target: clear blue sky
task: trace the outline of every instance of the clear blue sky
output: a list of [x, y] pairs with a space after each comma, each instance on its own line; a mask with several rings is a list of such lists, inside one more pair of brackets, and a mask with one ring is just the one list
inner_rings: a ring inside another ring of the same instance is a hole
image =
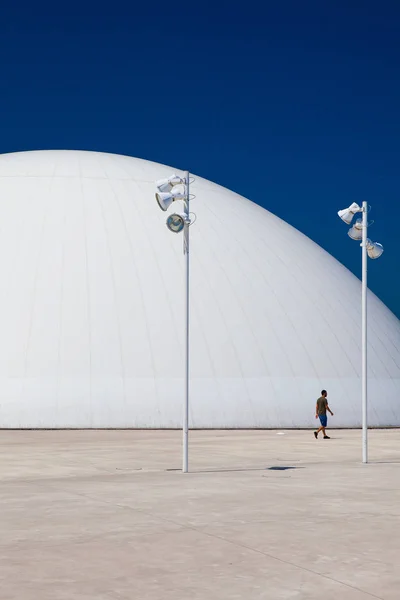
[[356, 273], [360, 275], [360, 248], [346, 236], [346, 228], [335, 215], [338, 209], [365, 199], [372, 205], [370, 237], [385, 244], [385, 253], [379, 261], [369, 263], [369, 285], [400, 318], [400, 290], [398, 226], [400, 219], [400, 2], [392, 1], [317, 0], [203, 2], [109, 2], [105, 5], [88, 2], [22, 2], [0, 8], [1, 114], [0, 152], [54, 148], [87, 149], [127, 154], [186, 168], [236, 191], [266, 207], [314, 239]]

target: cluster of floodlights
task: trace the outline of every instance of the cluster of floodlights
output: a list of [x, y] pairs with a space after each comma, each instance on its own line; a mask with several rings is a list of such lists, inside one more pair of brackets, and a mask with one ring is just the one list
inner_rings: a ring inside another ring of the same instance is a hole
[[[171, 206], [174, 201], [180, 200], [187, 203], [188, 199], [188, 188], [189, 182], [188, 178], [183, 178], [175, 174], [174, 174], [167, 178], [157, 181], [156, 185], [157, 189], [155, 196], [160, 209], [165, 212]], [[178, 233], [182, 232], [186, 226], [191, 224], [187, 208], [185, 205], [185, 214], [174, 213], [168, 216], [166, 223], [167, 227], [171, 232]]]
[[[362, 213], [364, 209], [356, 203], [352, 203], [348, 208], [338, 211], [339, 216], [346, 224], [350, 225], [356, 213]], [[367, 238], [366, 243], [366, 250], [369, 258], [376, 259], [380, 257], [384, 251], [383, 247], [380, 243], [374, 242]], [[363, 224], [362, 219], [357, 219], [348, 232], [350, 238], [356, 241], [362, 241], [362, 236]]]

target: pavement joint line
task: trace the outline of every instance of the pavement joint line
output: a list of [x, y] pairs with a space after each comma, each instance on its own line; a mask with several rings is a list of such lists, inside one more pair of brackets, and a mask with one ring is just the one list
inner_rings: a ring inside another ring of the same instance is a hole
[[285, 560], [252, 547], [216, 535], [208, 532], [202, 532], [195, 528], [190, 528], [201, 534], [202, 533], [207, 536], [211, 537], [256, 553], [290, 566], [320, 577], [331, 581], [364, 594], [369, 597], [374, 598], [377, 600], [384, 600], [384, 598], [375, 595], [350, 584], [343, 582], [323, 573], [319, 573], [310, 569]]

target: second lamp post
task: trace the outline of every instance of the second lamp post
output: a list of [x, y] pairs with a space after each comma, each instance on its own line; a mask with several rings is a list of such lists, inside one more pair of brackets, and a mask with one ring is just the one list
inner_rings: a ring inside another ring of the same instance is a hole
[[368, 206], [367, 202], [363, 202], [361, 208], [358, 204], [354, 203], [349, 207], [338, 212], [339, 217], [347, 224], [351, 224], [355, 214], [362, 213], [362, 219], [358, 219], [348, 232], [349, 237], [354, 240], [361, 241], [362, 255], [362, 338], [361, 342], [362, 348], [362, 457], [363, 463], [368, 463], [368, 413], [367, 409], [368, 399], [368, 376], [367, 353], [367, 264], [368, 258], [375, 259], [379, 258], [383, 252], [383, 247], [381, 244], [372, 242], [367, 238], [368, 224]]

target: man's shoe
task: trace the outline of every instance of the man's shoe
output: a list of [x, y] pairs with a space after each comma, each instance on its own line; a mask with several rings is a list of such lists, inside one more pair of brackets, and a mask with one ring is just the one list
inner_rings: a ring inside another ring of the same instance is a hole
[[323, 440], [324, 439], [332, 439], [328, 436], [324, 436]]
[[316, 432], [314, 432], [315, 439], [318, 439], [318, 433]]

